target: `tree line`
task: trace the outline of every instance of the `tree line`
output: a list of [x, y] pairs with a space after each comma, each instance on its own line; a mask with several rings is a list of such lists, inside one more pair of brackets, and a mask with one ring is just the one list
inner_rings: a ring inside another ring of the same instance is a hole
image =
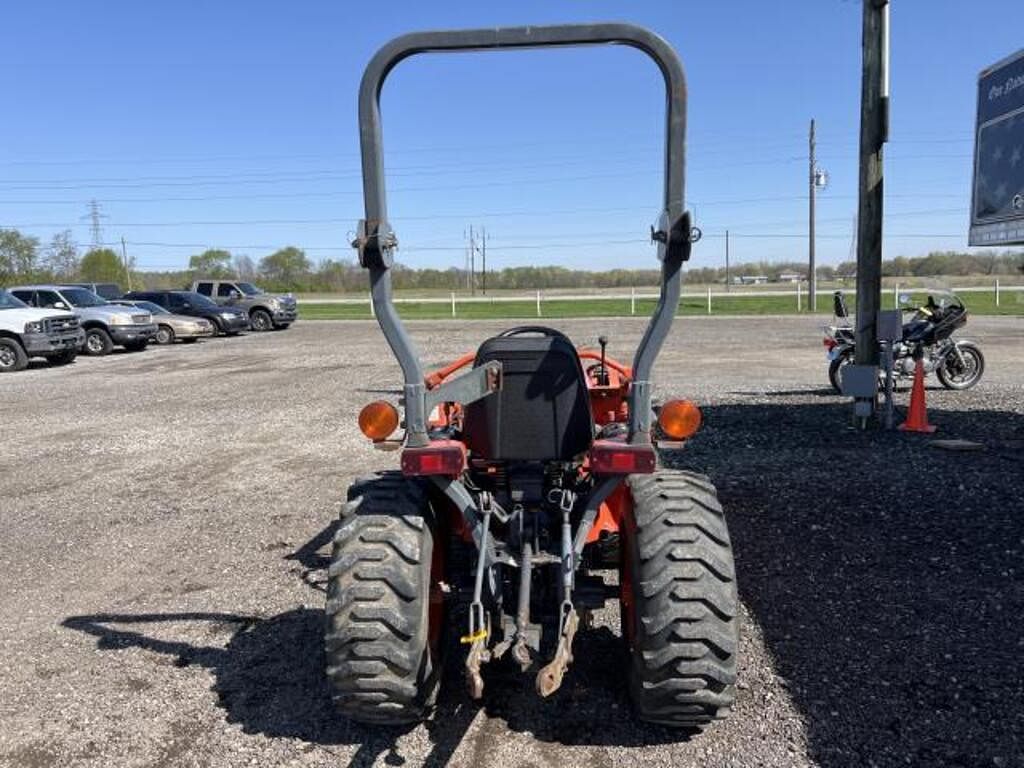
[[[210, 249], [190, 257], [187, 269], [168, 271], [139, 271], [129, 259], [108, 248], [91, 248], [82, 253], [69, 230], [55, 234], [47, 244], [13, 229], [0, 229], [0, 285], [22, 282], [114, 282], [126, 287], [181, 288], [200, 277], [240, 279], [255, 282], [272, 291], [348, 293], [368, 290], [367, 274], [355, 261], [327, 259], [314, 264], [300, 247], [286, 246], [258, 260], [221, 249]], [[489, 289], [522, 290], [575, 289], [622, 289], [657, 286], [661, 277], [658, 269], [589, 271], [555, 266], [527, 266], [507, 268], [471, 276], [476, 290]], [[883, 276], [896, 277], [1007, 275], [1024, 273], [1024, 251], [990, 251], [976, 253], [936, 251], [920, 257], [897, 257], [883, 261]], [[470, 275], [463, 269], [412, 268], [396, 263], [392, 273], [396, 290], [435, 290], [464, 291], [470, 287]], [[728, 277], [754, 276], [776, 281], [786, 274], [806, 278], [806, 264], [798, 261], [740, 263], [731, 266]], [[686, 270], [687, 283], [725, 284], [725, 267], [693, 267]], [[848, 261], [835, 265], [822, 265], [816, 269], [819, 281], [848, 280], [855, 276], [856, 262]]]

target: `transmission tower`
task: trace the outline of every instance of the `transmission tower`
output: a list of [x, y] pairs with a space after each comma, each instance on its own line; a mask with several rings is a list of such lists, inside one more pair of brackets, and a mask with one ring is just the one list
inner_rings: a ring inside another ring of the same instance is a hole
[[90, 223], [92, 246], [95, 250], [99, 248], [103, 245], [103, 235], [102, 231], [101, 220], [109, 217], [101, 212], [100, 204], [97, 200], [93, 199], [88, 204], [89, 211], [82, 219], [88, 219]]

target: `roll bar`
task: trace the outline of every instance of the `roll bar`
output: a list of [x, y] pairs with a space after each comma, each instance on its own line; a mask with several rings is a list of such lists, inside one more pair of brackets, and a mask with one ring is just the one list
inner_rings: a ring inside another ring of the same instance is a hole
[[360, 264], [369, 270], [373, 308], [379, 324], [403, 371], [408, 445], [414, 446], [427, 444], [426, 388], [420, 359], [393, 305], [390, 272], [397, 239], [388, 221], [379, 98], [386, 77], [399, 62], [419, 53], [615, 44], [629, 45], [646, 53], [660, 68], [666, 85], [666, 130], [663, 209], [657, 227], [650, 232], [657, 245], [662, 267], [660, 299], [634, 357], [634, 382], [630, 397], [630, 442], [648, 442], [651, 428], [650, 371], [671, 326], [678, 305], [682, 262], [689, 258], [691, 243], [690, 219], [684, 208], [686, 83], [682, 65], [674, 50], [663, 38], [642, 27], [621, 23], [568, 24], [412, 33], [394, 39], [379, 49], [366, 67], [359, 89], [359, 118], [365, 218], [359, 222], [354, 247], [358, 248]]

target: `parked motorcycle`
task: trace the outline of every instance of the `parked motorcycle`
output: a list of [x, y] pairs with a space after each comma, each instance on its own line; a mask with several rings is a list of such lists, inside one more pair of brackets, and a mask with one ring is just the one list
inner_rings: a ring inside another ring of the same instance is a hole
[[[903, 324], [903, 338], [893, 345], [894, 368], [893, 372], [896, 383], [913, 379], [917, 355], [922, 358], [926, 375], [934, 372], [944, 387], [955, 390], [968, 390], [980, 381], [985, 367], [984, 355], [978, 345], [972, 341], [952, 338], [952, 334], [966, 324], [969, 312], [953, 291], [930, 289], [924, 305], [912, 306], [910, 294], [900, 295], [900, 308], [913, 313], [911, 319]], [[854, 362], [855, 345], [854, 330], [849, 324], [849, 315], [842, 292], [837, 290], [834, 295], [834, 311], [839, 323], [825, 327], [824, 343], [829, 364], [828, 374], [831, 385], [837, 392], [841, 392], [841, 368]]]

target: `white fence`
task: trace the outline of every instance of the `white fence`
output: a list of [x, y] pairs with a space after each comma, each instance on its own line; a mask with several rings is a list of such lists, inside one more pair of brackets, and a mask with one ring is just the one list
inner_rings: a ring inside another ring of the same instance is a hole
[[[460, 304], [517, 303], [529, 302], [535, 305], [536, 317], [543, 317], [545, 302], [629, 301], [631, 315], [637, 314], [637, 301], [658, 300], [658, 294], [650, 291], [642, 292], [633, 289], [629, 293], [565, 295], [540, 291], [518, 295], [469, 295], [452, 293], [446, 296], [393, 298], [394, 304], [450, 304], [451, 317], [459, 317], [458, 308]], [[683, 291], [681, 300], [699, 301], [706, 305], [706, 314], [713, 314], [716, 300], [773, 297], [790, 297], [794, 311], [801, 312], [807, 307], [808, 289], [805, 283], [797, 283], [790, 290], [713, 290], [709, 287], [705, 292], [696, 293]], [[1018, 301], [1024, 301], [1024, 285], [1004, 286], [997, 280], [990, 286], [975, 286], [952, 288], [957, 294], [986, 293], [993, 295], [995, 304], [998, 308], [1006, 294], [1016, 295]], [[308, 305], [327, 304], [366, 305], [368, 315], [372, 315], [372, 307], [369, 298], [322, 298], [302, 299], [300, 303]], [[912, 287], [902, 287], [898, 284], [889, 289], [884, 289], [883, 294], [891, 295], [893, 308], [898, 307], [900, 291], [919, 293], [927, 289]], [[831, 299], [834, 289], [817, 289], [819, 311], [831, 309]]]

